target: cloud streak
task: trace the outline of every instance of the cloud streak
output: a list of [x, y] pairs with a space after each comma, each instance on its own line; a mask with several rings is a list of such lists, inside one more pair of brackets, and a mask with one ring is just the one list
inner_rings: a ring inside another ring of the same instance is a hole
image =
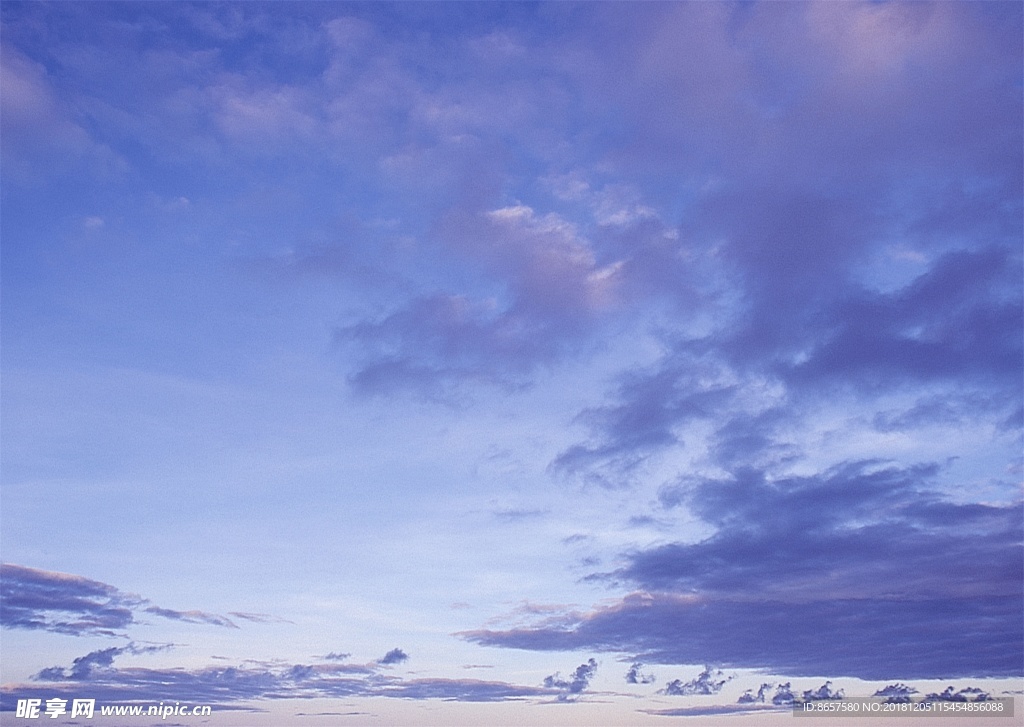
[[[539, 687], [523, 686], [497, 681], [434, 678], [404, 679], [389, 676], [362, 665], [330, 663], [224, 667], [159, 669], [116, 666], [114, 662], [120, 656], [138, 651], [131, 646], [99, 650], [75, 659], [71, 668], [51, 667], [37, 674], [31, 684], [5, 685], [0, 692], [0, 711], [13, 711], [18, 698], [68, 698], [81, 695], [84, 688], [100, 703], [126, 703], [164, 701], [182, 701], [207, 704], [220, 708], [236, 708], [247, 702], [262, 700], [363, 697], [471, 702], [519, 701], [566, 696], [566, 688], [561, 685]], [[572, 683], [581, 685], [574, 694], [585, 688], [589, 674], [577, 675]]]
[[182, 622], [238, 628], [231, 620], [223, 616], [195, 610], [181, 611], [150, 605], [148, 600], [136, 595], [123, 592], [113, 586], [79, 576], [42, 570], [11, 564], [3, 564], [0, 568], [0, 611], [3, 628], [41, 630], [77, 636], [88, 635], [123, 636], [126, 628], [136, 623], [140, 614], [151, 614]]

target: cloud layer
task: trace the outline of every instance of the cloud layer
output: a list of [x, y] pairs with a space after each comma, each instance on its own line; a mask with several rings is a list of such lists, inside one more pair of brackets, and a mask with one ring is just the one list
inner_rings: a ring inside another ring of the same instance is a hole
[[664, 488], [661, 499], [670, 509], [684, 504], [715, 528], [715, 535], [696, 543], [671, 543], [629, 553], [621, 570], [590, 576], [644, 589], [613, 606], [570, 617], [561, 623], [504, 631], [475, 631], [464, 635], [476, 643], [531, 649], [596, 649], [627, 652], [648, 663], [689, 664], [704, 660], [724, 666], [767, 669], [774, 673], [807, 676], [826, 674], [874, 679], [1020, 675], [1024, 634], [1018, 616], [1024, 608], [1019, 585], [1022, 568], [1020, 507], [952, 503], [927, 489], [936, 467], [897, 468], [872, 462], [847, 463], [812, 477], [773, 478], [749, 468], [728, 479], [687, 481]]
[[[5, 544], [25, 556], [50, 518], [31, 493], [56, 491], [90, 520], [120, 523], [82, 538], [54, 534], [51, 561], [88, 546], [91, 563], [139, 545], [139, 562], [172, 580], [199, 560], [210, 565], [196, 588], [242, 593], [265, 577], [269, 602], [294, 592], [322, 624], [344, 613], [373, 614], [371, 663], [356, 666], [333, 650], [309, 664], [240, 662], [227, 668], [148, 669], [130, 665], [143, 646], [105, 647], [37, 673], [31, 687], [57, 695], [87, 683], [108, 699], [188, 697], [228, 705], [251, 699], [358, 696], [572, 702], [600, 681], [596, 651], [629, 664], [628, 688], [677, 701], [718, 696], [736, 668], [823, 681], [850, 677], [888, 681], [897, 699], [904, 679], [1024, 676], [1024, 504], [1021, 499], [1024, 386], [1022, 7], [1020, 3], [289, 4], [5, 4], [1, 55], [4, 221], [4, 410]], [[3, 565], [1, 615], [4, 628], [73, 636], [124, 637], [145, 619], [243, 637], [256, 624], [298, 624], [266, 613], [178, 610], [81, 576]], [[472, 645], [578, 653], [539, 684], [396, 676], [444, 622]], [[738, 704], [660, 711], [681, 716], [778, 707], [798, 697], [789, 682], [772, 677]], [[424, 612], [442, 590], [473, 623]], [[500, 630], [488, 616], [514, 602], [525, 603]], [[143, 533], [183, 533], [159, 551]], [[467, 593], [448, 594], [442, 562]], [[589, 611], [529, 604], [588, 601]], [[705, 670], [668, 679], [666, 665]]]
[[162, 669], [115, 666], [115, 660], [124, 654], [139, 653], [140, 649], [131, 644], [91, 652], [75, 659], [71, 668], [54, 667], [42, 670], [29, 684], [5, 685], [0, 693], [0, 711], [13, 711], [19, 698], [43, 699], [80, 697], [84, 689], [99, 703], [121, 703], [171, 701], [207, 704], [219, 709], [247, 708], [244, 703], [261, 700], [361, 697], [379, 697], [403, 699], [431, 699], [468, 702], [484, 702], [565, 697], [566, 693], [579, 694], [586, 686], [588, 675], [577, 675], [571, 685], [522, 686], [497, 681], [433, 678], [404, 679], [380, 673], [377, 664], [320, 663], [306, 664], [242, 664], [238, 666], [191, 669], [178, 668]]

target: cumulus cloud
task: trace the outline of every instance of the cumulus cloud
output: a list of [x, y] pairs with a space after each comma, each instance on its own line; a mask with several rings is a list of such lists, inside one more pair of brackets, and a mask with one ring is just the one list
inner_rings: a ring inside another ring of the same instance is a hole
[[768, 691], [774, 686], [770, 683], [762, 683], [756, 692], [751, 689], [746, 690], [738, 699], [738, 703], [742, 704], [765, 703]]
[[586, 689], [597, 670], [598, 665], [595, 659], [590, 658], [587, 662], [578, 666], [570, 677], [565, 679], [557, 672], [544, 678], [543, 686], [548, 689], [557, 689], [562, 691], [558, 700], [565, 701], [572, 695], [578, 695]]
[[409, 656], [404, 651], [399, 648], [395, 648], [386, 653], [377, 663], [384, 665], [392, 665], [402, 663], [408, 660]]
[[68, 679], [73, 680], [84, 680], [90, 678], [95, 671], [109, 668], [113, 663], [114, 657], [125, 652], [125, 648], [113, 647], [96, 651], [75, 659], [69, 672], [59, 667], [55, 667], [44, 669], [37, 675], [37, 679], [49, 681]]
[[148, 613], [177, 621], [237, 628], [227, 617], [195, 610], [181, 611], [151, 605], [147, 599], [123, 592], [113, 586], [75, 575], [47, 571], [11, 564], [3, 564], [0, 568], [0, 608], [3, 614], [2, 625], [6, 628], [41, 630], [72, 635], [124, 635], [123, 630], [138, 621], [138, 615]]
[[839, 700], [844, 698], [844, 689], [834, 690], [830, 681], [827, 681], [816, 689], [803, 691], [803, 701]]
[[989, 694], [980, 688], [974, 687], [967, 687], [957, 690], [954, 686], [949, 686], [940, 693], [929, 693], [924, 697], [924, 701], [955, 702], [976, 702], [989, 701], [991, 698]]
[[874, 692], [873, 696], [880, 697], [886, 697], [885, 701], [889, 703], [907, 703], [911, 701], [911, 695], [916, 694], [916, 689], [902, 683], [889, 684], [885, 687]]
[[625, 676], [626, 682], [632, 684], [649, 684], [655, 681], [654, 675], [649, 673], [645, 673], [641, 671], [643, 664], [639, 662], [634, 662], [630, 667]]
[[676, 679], [669, 682], [659, 693], [671, 696], [709, 695], [718, 694], [722, 688], [732, 677], [724, 677], [722, 670], [715, 670], [707, 665], [698, 676], [687, 682]]

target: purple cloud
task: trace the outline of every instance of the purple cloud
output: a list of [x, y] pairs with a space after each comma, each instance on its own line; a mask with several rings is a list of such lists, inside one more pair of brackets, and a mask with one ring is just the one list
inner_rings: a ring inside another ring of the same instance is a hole
[[954, 686], [949, 686], [940, 693], [930, 693], [925, 696], [924, 701], [957, 702], [981, 702], [990, 700], [991, 698], [989, 694], [977, 687], [967, 687], [956, 691]]
[[824, 577], [832, 597], [924, 597], [1016, 594], [1021, 563], [1019, 507], [952, 503], [927, 488], [938, 469], [934, 465], [904, 469], [862, 462], [844, 464], [812, 477], [771, 478], [757, 470], [740, 471], [732, 478], [669, 486], [661, 492], [665, 503], [684, 502], [695, 514], [719, 529], [714, 536], [694, 544], [666, 544], [631, 554], [625, 567], [609, 575], [649, 590], [733, 594], [752, 592], [805, 599], [817, 597]]
[[676, 708], [654, 710], [650, 709], [640, 710], [646, 713], [658, 716], [679, 717], [694, 717], [742, 714], [747, 714], [771, 711], [782, 711], [776, 708], [764, 707], [748, 704], [738, 704], [736, 705], [714, 705]]
[[645, 673], [641, 671], [643, 664], [639, 662], [634, 662], [630, 667], [626, 674], [625, 679], [627, 683], [634, 684], [650, 684], [656, 681], [653, 674]]
[[148, 600], [136, 595], [124, 593], [113, 586], [75, 575], [40, 570], [12, 564], [3, 564], [0, 568], [0, 623], [3, 627], [47, 631], [72, 635], [90, 635], [123, 636], [123, 629], [137, 622], [138, 613], [149, 613], [173, 620], [238, 628], [226, 617], [199, 611], [179, 611], [148, 604]]
[[[681, 664], [709, 661], [729, 667], [762, 668], [793, 675], [840, 674], [867, 678], [1020, 675], [1024, 633], [1018, 616], [1024, 607], [1019, 586], [1022, 567], [1020, 507], [951, 503], [926, 489], [937, 468], [930, 466], [903, 469], [864, 462], [844, 464], [813, 477], [772, 478], [751, 469], [725, 480], [700, 480], [670, 487], [661, 494], [670, 508], [682, 502], [718, 531], [698, 543], [669, 543], [625, 554], [626, 565], [616, 571], [590, 576], [645, 589], [612, 606], [508, 631], [473, 631], [463, 636], [480, 644], [539, 650], [595, 649], [629, 653], [648, 663]], [[824, 639], [835, 645], [824, 651], [819, 646]]]
[[233, 611], [228, 614], [247, 621], [258, 623], [295, 623], [274, 615], [257, 613], [237, 612]]
[[586, 663], [579, 665], [569, 679], [563, 679], [558, 672], [545, 678], [543, 684], [545, 688], [562, 690], [563, 693], [559, 695], [559, 701], [567, 701], [571, 695], [577, 695], [585, 690], [596, 672], [598, 663], [591, 657]]
[[746, 690], [738, 699], [739, 704], [765, 703], [768, 691], [774, 686], [770, 683], [762, 683], [759, 687], [756, 693], [750, 689]]
[[[1023, 550], [1019, 489], [989, 484], [1019, 460], [1019, 433], [1024, 424], [1021, 166], [1024, 162], [1019, 3], [864, 3], [615, 4], [460, 8], [457, 20], [416, 9], [414, 20], [376, 8], [309, 6], [300, 13], [258, 5], [145, 9], [16, 4], [5, 11], [3, 145], [8, 220], [37, 236], [40, 220], [72, 219], [76, 234], [98, 236], [167, 229], [171, 239], [245, 240], [250, 228], [261, 235], [247, 251], [301, 290], [294, 310], [333, 334], [354, 392], [386, 396], [402, 389], [443, 399], [481, 385], [515, 392], [550, 372], [561, 377], [596, 350], [616, 349], [596, 366], [618, 366], [603, 397], [581, 386], [577, 417], [590, 435], [563, 445], [548, 471], [639, 494], [621, 510], [635, 524], [659, 524], [661, 540], [590, 560], [588, 582], [621, 589], [611, 603], [588, 611], [528, 612], [526, 625], [464, 634], [478, 644], [541, 650], [595, 650], [636, 658], [626, 681], [645, 683], [639, 664], [712, 664], [798, 675], [838, 674], [886, 679], [1021, 675]], [[369, 667], [335, 663], [175, 671], [114, 667], [131, 650], [101, 649], [38, 675], [57, 684], [88, 681], [121, 696], [138, 687], [171, 698], [193, 687], [212, 699], [363, 695], [486, 701], [576, 694], [587, 688], [596, 660], [534, 688], [496, 682], [391, 679], [376, 669], [408, 659], [397, 647]], [[1, 620], [6, 628], [118, 637], [147, 614], [179, 622], [230, 627], [279, 620], [262, 614], [169, 609], [96, 580], [3, 565]], [[41, 311], [109, 311], [122, 317], [93, 329], [58, 355], [106, 361], [109, 332], [147, 326], [120, 297], [103, 298], [101, 269], [126, 270], [104, 244], [79, 274], [53, 251], [30, 236], [10, 266], [16, 330], [38, 330], [57, 342]], [[164, 281], [174, 300], [191, 300], [185, 278], [220, 265], [227, 248], [186, 245], [179, 266], [156, 244], [150, 259], [109, 279]], [[210, 284], [210, 332], [177, 355], [203, 356], [239, 329], [239, 293], [221, 297]], [[202, 207], [181, 229], [128, 214], [131, 202], [180, 192]], [[345, 319], [303, 289], [312, 274], [338, 282]], [[562, 514], [555, 499], [492, 513], [499, 521]], [[665, 694], [702, 694], [721, 685], [709, 669], [691, 681], [669, 681]], [[769, 704], [767, 684], [737, 705], [660, 714], [706, 714]], [[646, 481], [658, 456], [687, 461], [671, 481]], [[713, 533], [696, 542], [670, 520], [685, 509]], [[957, 444], [963, 432], [993, 432], [1000, 454]], [[857, 453], [831, 448], [830, 434], [850, 425]], [[125, 346], [126, 366], [148, 367], [158, 353]], [[38, 365], [27, 338], [11, 359], [29, 373]], [[168, 360], [168, 370], [208, 374], [197, 357]], [[16, 464], [15, 481], [44, 480], [38, 464]], [[194, 317], [169, 309], [166, 330], [188, 330]], [[975, 475], [934, 463], [970, 454]], [[845, 407], [850, 421], [822, 425], [816, 416]], [[105, 28], [103, 48], [89, 44], [91, 15]], [[770, 701], [777, 706], [798, 700], [786, 682]], [[289, 355], [291, 338], [273, 353], [278, 362], [309, 360]], [[47, 201], [67, 198], [74, 208], [54, 215]], [[96, 296], [67, 308], [67, 290]], [[281, 319], [256, 310], [246, 325]], [[150, 177], [160, 189], [127, 190]], [[225, 219], [204, 229], [201, 214]]]
[[399, 648], [395, 648], [386, 653], [377, 663], [383, 665], [393, 665], [405, 662], [409, 657], [404, 651]]
[[330, 652], [321, 658], [328, 660], [339, 661], [344, 661], [351, 657], [351, 654], [346, 652]]
[[112, 586], [74, 575], [44, 571], [11, 564], [3, 564], [0, 568], [0, 593], [2, 608], [2, 625], [8, 628], [35, 629], [75, 635], [92, 634], [112, 635], [134, 622], [134, 613], [146, 602], [141, 597], [123, 593]]
[[874, 692], [873, 696], [880, 697], [886, 697], [885, 701], [889, 703], [907, 703], [911, 701], [911, 695], [916, 694], [916, 689], [902, 683], [894, 683], [887, 686]]
[[169, 619], [182, 621], [189, 623], [206, 624], [229, 627], [230, 628], [239, 628], [230, 619], [216, 614], [212, 614], [196, 610], [184, 611], [180, 611], [154, 606], [150, 606], [145, 609], [145, 613], [152, 613]]
[[361, 321], [336, 331], [338, 341], [359, 344], [364, 361], [351, 380], [358, 390], [371, 392], [403, 387], [444, 389], [456, 383], [473, 380], [509, 386], [525, 383], [538, 365], [552, 362], [579, 347], [598, 323], [598, 314], [614, 309], [617, 302], [621, 264], [615, 260], [601, 266], [590, 243], [582, 237], [573, 224], [555, 214], [540, 215], [523, 204], [484, 211], [452, 211], [441, 226], [440, 234], [467, 269], [479, 268], [478, 274], [497, 294], [485, 298], [446, 292], [419, 296], [382, 318]]
[[671, 696], [709, 695], [718, 694], [731, 677], [723, 677], [722, 670], [714, 670], [708, 665], [697, 677], [685, 683], [678, 679], [668, 682], [664, 688], [659, 693]]
[[[880, 681], [898, 674], [913, 678], [938, 678], [942, 675], [1015, 676], [1021, 674], [1020, 652], [1024, 636], [1017, 617], [1023, 607], [1019, 596], [952, 599], [832, 599], [796, 603], [769, 599], [729, 600], [724, 598], [641, 593], [627, 596], [614, 606], [597, 609], [559, 624], [502, 631], [481, 630], [463, 633], [463, 637], [481, 645], [544, 651], [595, 650], [627, 653], [653, 664], [690, 664], [708, 658], [732, 668], [760, 668], [794, 676], [833, 673]], [[837, 644], [823, 653], [819, 645], [824, 638]]]
[[[98, 702], [135, 703], [144, 695], [147, 702], [176, 700], [210, 704], [218, 708], [237, 708], [238, 703], [264, 699], [331, 698], [356, 696], [476, 702], [489, 702], [564, 696], [567, 690], [561, 685], [539, 688], [494, 681], [430, 678], [407, 680], [387, 676], [362, 666], [338, 664], [286, 665], [156, 669], [114, 666], [115, 659], [126, 653], [136, 653], [133, 646], [95, 651], [75, 659], [72, 668], [52, 667], [37, 674], [31, 684], [7, 686], [0, 692], [0, 711], [13, 711], [19, 698], [67, 698], [80, 695], [85, 685]], [[589, 676], [577, 674], [574, 679], [584, 686]]]

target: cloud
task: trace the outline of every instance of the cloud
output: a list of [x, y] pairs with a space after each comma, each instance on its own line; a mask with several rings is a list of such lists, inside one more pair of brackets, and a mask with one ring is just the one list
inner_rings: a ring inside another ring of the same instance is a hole
[[57, 666], [43, 669], [33, 678], [38, 681], [82, 681], [92, 679], [105, 672], [110, 670], [115, 657], [124, 654], [144, 654], [164, 651], [172, 648], [173, 644], [138, 646], [133, 642], [124, 647], [112, 647], [95, 651], [80, 657], [75, 658], [70, 670]]
[[462, 636], [483, 645], [542, 650], [595, 649], [626, 653], [647, 663], [680, 664], [710, 662], [735, 668], [758, 668], [791, 675], [835, 674], [873, 679], [1020, 675], [1024, 632], [1018, 616], [1024, 607], [1019, 586], [1023, 563], [1020, 505], [957, 504], [927, 488], [939, 468], [931, 465], [903, 468], [873, 462], [848, 462], [812, 476], [773, 478], [757, 470], [744, 470], [727, 479], [699, 479], [674, 486], [662, 495], [673, 506], [682, 502], [717, 531], [697, 543], [667, 543], [625, 554], [623, 568], [589, 577], [644, 589], [617, 602], [585, 613], [574, 612], [504, 631], [475, 630]]
[[624, 374], [620, 395], [624, 403], [594, 408], [584, 412], [578, 417], [602, 434], [603, 442], [592, 445], [574, 445], [559, 455], [552, 463], [553, 469], [572, 473], [609, 468], [621, 475], [635, 469], [651, 452], [680, 443], [674, 429], [682, 422], [715, 416], [732, 398], [735, 390], [728, 382], [712, 383], [716, 371], [691, 360], [685, 364], [667, 366], [655, 373]]
[[[252, 171], [230, 160], [240, 150], [276, 156], [282, 166], [330, 168], [332, 198], [385, 196], [414, 219], [401, 222], [417, 252], [380, 259], [367, 237], [324, 246], [289, 263], [392, 282], [386, 302], [337, 329], [335, 338], [355, 352], [351, 381], [357, 391], [386, 394], [402, 388], [439, 395], [481, 383], [514, 389], [610, 338], [618, 323], [647, 337], [661, 357], [652, 364], [626, 360], [607, 393], [578, 415], [591, 433], [554, 459], [551, 470], [605, 485], [658, 487], [643, 467], [661, 452], [689, 460], [660, 492], [660, 508], [686, 508], [715, 532], [698, 543], [676, 535], [631, 549], [590, 581], [622, 586], [633, 594], [585, 614], [564, 612], [512, 630], [473, 632], [468, 638], [496, 645], [620, 651], [654, 663], [745, 666], [799, 674], [843, 673], [891, 679], [921, 675], [1020, 674], [1021, 507], [983, 494], [966, 477], [939, 488], [940, 466], [863, 460], [901, 456], [915, 445], [999, 425], [1004, 441], [1021, 429], [1020, 8], [1014, 4], [679, 4], [587, 7], [584, 22], [566, 22], [575, 8], [545, 9], [559, 22], [421, 32], [413, 42], [381, 16], [302, 19], [308, 48], [288, 47], [277, 10], [186, 11], [196, 47], [177, 53], [130, 55], [142, 36], [130, 22], [106, 23], [118, 40], [77, 64], [59, 44], [29, 59], [28, 27], [49, 27], [49, 10], [27, 9], [7, 25], [3, 62], [5, 159], [15, 175], [45, 168], [65, 176], [55, 157], [99, 159], [104, 152], [83, 129], [102, 129], [109, 143], [146, 150], [162, 176], [179, 167], [199, 178], [212, 170], [229, 190]], [[7, 627], [75, 634], [121, 634], [145, 613], [182, 622], [234, 626], [226, 616], [165, 608], [97, 581], [5, 565], [2, 620]], [[811, 420], [827, 407], [848, 408], [848, 420], [830, 425], [871, 453], [845, 454]], [[68, 88], [101, 89], [104, 72], [142, 90], [118, 99], [123, 82], [97, 98]], [[280, 78], [251, 73], [261, 55], [291, 59]], [[64, 673], [107, 674], [102, 650]], [[303, 665], [286, 679], [308, 680], [343, 674]], [[426, 681], [419, 693], [458, 692], [463, 683]], [[207, 51], [227, 41], [257, 47], [262, 53]], [[311, 180], [283, 169], [287, 188]], [[260, 681], [255, 669], [226, 677]], [[233, 618], [264, 622], [263, 615], [232, 613]]]
[[892, 703], [907, 703], [911, 701], [911, 695], [917, 693], [917, 689], [901, 683], [887, 685], [887, 686], [874, 692], [873, 696], [886, 698], [885, 702]]
[[603, 266], [598, 264], [593, 247], [580, 233], [576, 226], [556, 213], [538, 214], [529, 205], [517, 204], [463, 217], [452, 216], [444, 231], [451, 240], [450, 244], [471, 259], [477, 260], [507, 286], [512, 296], [514, 309], [564, 329], [566, 323], [578, 324], [590, 313], [610, 305], [615, 301], [616, 274], [619, 267], [614, 260]]
[[[762, 683], [756, 693], [748, 689], [738, 700], [737, 705], [717, 705], [660, 710], [643, 710], [649, 713], [664, 716], [707, 716], [723, 714], [739, 714], [790, 710], [796, 705], [808, 702], [844, 699], [843, 689], [833, 690], [831, 682], [827, 681], [815, 689], [804, 690], [801, 697], [796, 695], [790, 682], [786, 682], [778, 685], [773, 696], [768, 700], [767, 695], [774, 685], [767, 683]], [[889, 689], [898, 691], [901, 686], [911, 692], [917, 691], [904, 685], [894, 685]], [[881, 696], [880, 692], [874, 696]]]
[[563, 694], [559, 695], [559, 700], [564, 701], [568, 699], [570, 695], [577, 695], [584, 691], [596, 672], [598, 663], [591, 657], [587, 662], [578, 666], [569, 679], [563, 679], [558, 672], [545, 678], [543, 684], [545, 688], [562, 690]]
[[417, 679], [381, 687], [374, 695], [408, 699], [439, 699], [449, 701], [476, 702], [489, 702], [515, 700], [530, 697], [551, 696], [551, 690], [498, 682], [464, 679], [460, 680], [450, 679]]
[[723, 687], [732, 677], [719, 678], [723, 675], [722, 670], [714, 670], [708, 665], [696, 678], [684, 683], [677, 679], [670, 682], [658, 693], [673, 696], [710, 695], [719, 693]]
[[742, 704], [761, 703], [765, 703], [768, 691], [774, 686], [770, 683], [762, 683], [759, 687], [756, 693], [751, 689], [746, 690], [738, 699], [738, 703]]
[[225, 617], [196, 610], [184, 611], [180, 611], [153, 606], [145, 608], [145, 613], [152, 613], [169, 619], [182, 621], [189, 623], [202, 623], [233, 628], [239, 628], [230, 620]]
[[825, 578], [832, 597], [925, 597], [1017, 594], [1021, 561], [1019, 505], [954, 504], [927, 487], [939, 470], [933, 465], [900, 468], [872, 462], [848, 462], [809, 477], [770, 477], [760, 470], [742, 470], [728, 479], [708, 479], [667, 488], [662, 495], [669, 500], [681, 497], [692, 512], [718, 529], [713, 536], [695, 544], [666, 544], [628, 555], [628, 565], [611, 575], [650, 590], [734, 594], [747, 592], [806, 600], [816, 597]]
[[925, 696], [923, 701], [962, 702], [979, 702], [990, 700], [990, 695], [981, 689], [976, 687], [967, 687], [956, 691], [954, 686], [949, 686], [940, 693], [930, 693]]
[[11, 564], [3, 564], [0, 568], [0, 608], [3, 614], [2, 625], [6, 628], [42, 630], [71, 635], [90, 635], [123, 636], [124, 629], [137, 622], [139, 613], [149, 613], [173, 620], [238, 628], [226, 617], [199, 611], [178, 611], [150, 605], [148, 600], [136, 595], [124, 593], [113, 586], [75, 575], [47, 571]]
[[[1019, 10], [989, 15], [960, 7], [907, 8], [856, 3], [833, 9], [810, 6], [677, 6], [630, 17], [610, 6], [593, 14], [596, 26], [611, 28], [642, 52], [626, 56], [577, 41], [575, 73], [582, 87], [637, 111], [628, 119], [631, 143], [616, 159], [619, 170], [648, 175], [658, 168], [688, 190], [687, 204], [655, 265], [635, 265], [643, 245], [614, 247], [622, 285], [660, 291], [657, 296], [628, 299], [646, 311], [654, 300], [675, 302], [674, 315], [651, 325], [664, 349], [660, 362], [624, 371], [606, 398], [580, 414], [593, 436], [564, 450], [552, 467], [592, 482], [621, 486], [637, 478], [637, 467], [657, 452], [677, 453], [696, 444], [694, 430], [710, 427], [708, 464], [722, 467], [784, 465], [808, 453], [802, 428], [819, 408], [840, 399], [901, 434], [1009, 416], [1020, 409], [1023, 317], [1020, 278], [1020, 84], [1019, 47], [1011, 38], [1020, 26]], [[591, 193], [584, 175], [554, 177], [563, 196], [574, 200]], [[896, 393], [913, 403], [896, 411], [885, 397]], [[957, 128], [971, 137], [964, 147], [952, 142]], [[927, 84], [910, 68], [931, 68]], [[649, 201], [657, 194], [656, 184], [642, 188]], [[916, 407], [931, 400], [956, 404]], [[907, 117], [919, 120], [914, 132], [905, 123]], [[714, 83], [700, 68], [714, 67]], [[965, 80], [986, 73], [979, 86]], [[895, 249], [905, 258], [894, 265]]]
[[[880, 681], [897, 674], [909, 678], [940, 678], [954, 674], [992, 677], [1021, 675], [1020, 647], [1024, 638], [1019, 622], [1022, 600], [1014, 596], [961, 599], [831, 599], [797, 603], [767, 599], [727, 600], [722, 598], [640, 593], [628, 595], [615, 605], [592, 610], [578, 618], [543, 627], [498, 631], [482, 630], [467, 632], [462, 637], [481, 645], [544, 651], [566, 651], [588, 649], [631, 654], [649, 664], [691, 664], [707, 658], [732, 668], [758, 668], [791, 675], [835, 674]], [[823, 638], [836, 645], [824, 651], [819, 648]], [[981, 638], [987, 646], [979, 648]]]
[[735, 705], [713, 705], [675, 708], [655, 710], [651, 709], [640, 710], [645, 713], [660, 716], [694, 717], [757, 713], [771, 711], [782, 711], [777, 709], [746, 704], [739, 704]]
[[1013, 333], [1022, 324], [1019, 283], [1019, 256], [999, 245], [972, 250], [957, 250], [938, 257], [929, 270], [905, 287], [887, 295], [863, 292], [832, 304], [817, 342], [802, 362], [792, 366], [784, 374], [797, 385], [838, 380], [872, 388], [938, 381], [954, 381], [987, 389], [998, 387], [1013, 391], [1019, 383], [1016, 376], [1022, 365], [1021, 338]]
[[134, 622], [134, 612], [146, 602], [139, 597], [123, 593], [112, 586], [74, 575], [44, 571], [11, 564], [4, 564], [0, 567], [3, 616], [2, 624], [8, 628], [36, 629], [76, 635], [85, 634], [111, 635]]
[[833, 690], [831, 681], [827, 681], [818, 688], [813, 690], [805, 690], [803, 693], [803, 701], [839, 700], [844, 698], [844, 689]]
[[[123, 161], [107, 147], [94, 139], [86, 129], [80, 111], [62, 97], [59, 86], [44, 65], [20, 51], [15, 43], [5, 43], [0, 59], [0, 77], [4, 90], [5, 103], [0, 119], [3, 133], [2, 150], [5, 160], [4, 176], [7, 180], [34, 186], [51, 174], [72, 174], [87, 169], [109, 173], [123, 169]], [[97, 226], [91, 221], [97, 221], [102, 226], [102, 217], [88, 217], [84, 222], [87, 227]]]
[[[517, 379], [517, 364], [533, 357], [529, 350], [532, 346], [528, 321], [497, 313], [490, 302], [475, 302], [464, 296], [438, 294], [415, 299], [404, 308], [376, 321], [365, 321], [337, 330], [338, 340], [359, 343], [367, 360], [351, 378], [351, 382], [358, 391], [372, 392], [411, 387], [438, 393], [455, 382], [470, 380], [498, 383]], [[503, 358], [507, 363], [497, 370], [487, 366], [488, 361]]]
[[113, 663], [114, 657], [127, 651], [126, 648], [111, 647], [106, 649], [95, 651], [75, 659], [69, 672], [59, 667], [53, 667], [42, 670], [35, 678], [44, 681], [77, 680], [86, 680], [93, 676], [94, 672], [108, 669]]
[[[840, 396], [849, 401], [852, 409], [869, 411], [880, 429], [910, 433], [929, 426], [954, 427], [966, 421], [1015, 416], [1023, 394], [1017, 374], [1024, 364], [1020, 330], [1024, 325], [1019, 277], [1020, 256], [1003, 245], [954, 250], [938, 257], [924, 273], [892, 292], [877, 292], [840, 278], [848, 273], [824, 274], [800, 266], [796, 272], [782, 272], [773, 246], [765, 263], [750, 262], [744, 316], [701, 337], [672, 342], [656, 365], [622, 374], [610, 400], [578, 415], [593, 433], [591, 442], [572, 445], [555, 458], [551, 467], [595, 481], [620, 483], [654, 453], [684, 449], [687, 430], [697, 424], [713, 427], [709, 442], [712, 462], [731, 468], [766, 461], [785, 463], [805, 452], [779, 435], [804, 427], [811, 412]], [[917, 394], [915, 404], [894, 411], [883, 396], [907, 392]], [[796, 281], [785, 282], [786, 275], [809, 277], [812, 289], [802, 293]], [[793, 255], [810, 259], [809, 251]]]
[[351, 653], [334, 652], [330, 652], [322, 657], [322, 658], [327, 660], [342, 661], [346, 660], [351, 657]]
[[238, 618], [256, 623], [295, 623], [286, 619], [273, 615], [256, 613], [236, 612], [233, 611], [228, 614]]
[[445, 291], [416, 297], [382, 318], [362, 321], [336, 330], [337, 340], [361, 345], [363, 361], [351, 380], [358, 390], [373, 392], [398, 387], [445, 387], [460, 381], [477, 381], [509, 385], [525, 382], [537, 366], [555, 361], [576, 349], [598, 322], [598, 314], [615, 306], [619, 265], [614, 261], [600, 266], [591, 247], [572, 224], [552, 212], [542, 216], [523, 204], [484, 211], [451, 213], [441, 232], [459, 265], [483, 280], [497, 294], [486, 298]]
[[[53, 667], [36, 674], [31, 684], [3, 686], [0, 690], [0, 711], [13, 711], [17, 700], [23, 698], [69, 698], [80, 695], [85, 687], [98, 702], [135, 703], [143, 694], [147, 702], [179, 700], [227, 708], [252, 700], [308, 698], [377, 697], [475, 702], [490, 702], [564, 696], [564, 687], [542, 688], [470, 679], [423, 679], [405, 680], [380, 674], [365, 667], [326, 663], [316, 664], [281, 664], [228, 667], [150, 669], [138, 667], [117, 667], [114, 662], [121, 655], [138, 652], [134, 646], [98, 650], [75, 659], [71, 668]], [[583, 689], [588, 675], [576, 675], [583, 680]]]
[[547, 510], [535, 509], [525, 509], [521, 508], [517, 509], [507, 508], [493, 512], [495, 518], [501, 522], [512, 523], [535, 519], [543, 516], [547, 514]]
[[626, 682], [632, 684], [648, 684], [656, 682], [653, 674], [645, 673], [641, 671], [643, 664], [639, 662], [634, 662], [630, 667], [625, 676]]
[[392, 665], [402, 663], [408, 660], [409, 656], [399, 648], [395, 648], [386, 653], [377, 663], [383, 665]]

